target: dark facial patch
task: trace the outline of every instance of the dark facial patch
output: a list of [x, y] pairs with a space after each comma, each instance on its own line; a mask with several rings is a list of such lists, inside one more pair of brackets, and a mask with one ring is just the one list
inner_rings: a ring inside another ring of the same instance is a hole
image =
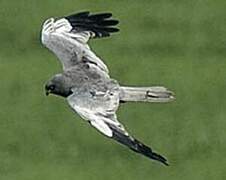
[[63, 97], [67, 97], [73, 93], [71, 90], [71, 88], [67, 86], [65, 79], [62, 77], [54, 76], [56, 77], [54, 77], [48, 82], [47, 83], [45, 86], [46, 95], [47, 95], [51, 93], [52, 94], [58, 95]]

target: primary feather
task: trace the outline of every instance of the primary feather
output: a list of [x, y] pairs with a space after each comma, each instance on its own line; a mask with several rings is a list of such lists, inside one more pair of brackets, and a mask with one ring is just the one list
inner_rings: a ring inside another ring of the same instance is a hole
[[83, 12], [72, 15], [64, 17], [69, 21], [72, 26], [72, 29], [78, 31], [76, 32], [89, 31], [94, 33], [92, 37], [97, 38], [103, 37], [110, 36], [110, 33], [117, 32], [119, 31], [119, 29], [111, 26], [114, 26], [118, 24], [119, 22], [119, 21], [111, 19], [108, 19], [113, 15], [110, 13], [92, 14], [91, 14], [88, 12]]

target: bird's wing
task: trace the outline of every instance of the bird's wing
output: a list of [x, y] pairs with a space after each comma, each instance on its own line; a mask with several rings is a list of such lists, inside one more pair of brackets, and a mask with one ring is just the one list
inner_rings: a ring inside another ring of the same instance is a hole
[[117, 121], [116, 111], [119, 105], [119, 89], [115, 89], [110, 91], [104, 92], [98, 92], [93, 91], [84, 95], [75, 92], [70, 96], [67, 99], [72, 109], [76, 111], [79, 115], [85, 119], [94, 127], [102, 133], [108, 137], [111, 138], [128, 147], [132, 150], [143, 155], [155, 160], [159, 161], [168, 166], [167, 160], [162, 156], [152, 151], [152, 149], [136, 139], [129, 135], [121, 123]]
[[108, 73], [108, 68], [99, 57], [97, 57], [87, 44], [89, 39], [94, 38], [98, 38], [110, 36], [111, 33], [119, 31], [120, 30], [112, 26], [118, 25], [118, 20], [110, 19], [112, 15], [111, 13], [91, 14], [88, 12], [82, 12], [68, 16], [58, 19], [50, 18], [45, 21], [43, 25], [41, 36], [42, 43], [49, 49], [58, 57], [62, 64], [64, 69], [68, 69], [74, 65], [78, 62], [83, 61], [94, 64], [104, 71]]
[[[110, 90], [104, 90], [104, 88], [100, 90], [99, 86], [98, 88], [92, 87], [86, 87], [85, 90], [73, 90], [73, 94], [67, 98], [69, 104], [72, 108], [74, 110], [82, 117], [89, 122], [90, 122], [90, 124], [96, 128], [105, 135], [109, 137], [112, 137], [112, 131], [109, 126], [108, 124], [111, 124], [124, 131], [124, 130], [123, 126], [117, 121], [116, 112], [117, 108], [118, 110], [119, 102], [119, 91], [117, 87], [114, 88]], [[77, 92], [82, 92], [81, 94]]]

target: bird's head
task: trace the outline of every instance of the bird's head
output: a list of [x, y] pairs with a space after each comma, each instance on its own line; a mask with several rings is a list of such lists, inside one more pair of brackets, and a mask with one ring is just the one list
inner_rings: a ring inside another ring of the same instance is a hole
[[66, 78], [66, 77], [61, 74], [57, 74], [46, 83], [45, 88], [46, 95], [53, 94], [58, 95], [63, 97], [67, 97], [73, 93], [71, 89], [72, 88], [67, 85], [69, 84], [67, 79]]

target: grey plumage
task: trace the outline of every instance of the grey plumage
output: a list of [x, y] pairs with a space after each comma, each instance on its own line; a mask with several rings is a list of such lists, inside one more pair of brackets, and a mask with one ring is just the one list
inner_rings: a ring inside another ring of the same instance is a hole
[[150, 87], [129, 87], [121, 86], [120, 89], [121, 90], [120, 95], [120, 100], [123, 101], [128, 102], [126, 101], [139, 102], [168, 102], [174, 99], [173, 93], [165, 88], [165, 87], [156, 86]]
[[139, 102], [167, 102], [173, 100], [173, 93], [165, 88], [163, 87], [132, 87], [120, 86], [116, 80], [110, 78], [108, 68], [100, 58], [96, 56], [87, 44], [89, 39], [105, 37], [110, 36], [110, 34], [118, 31], [118, 28], [113, 27], [118, 24], [117, 20], [111, 19], [112, 13], [92, 14], [88, 12], [82, 12], [58, 19], [50, 18], [44, 22], [42, 30], [42, 43], [55, 54], [63, 65], [63, 72], [52, 77], [45, 85], [46, 94], [52, 93], [66, 98], [71, 108], [98, 130], [105, 135], [127, 146], [134, 151], [142, 154], [152, 159], [157, 160], [168, 166], [167, 160], [162, 156], [152, 151], [152, 149], [131, 136], [127, 132], [124, 127], [117, 119], [116, 112], [121, 102]]

